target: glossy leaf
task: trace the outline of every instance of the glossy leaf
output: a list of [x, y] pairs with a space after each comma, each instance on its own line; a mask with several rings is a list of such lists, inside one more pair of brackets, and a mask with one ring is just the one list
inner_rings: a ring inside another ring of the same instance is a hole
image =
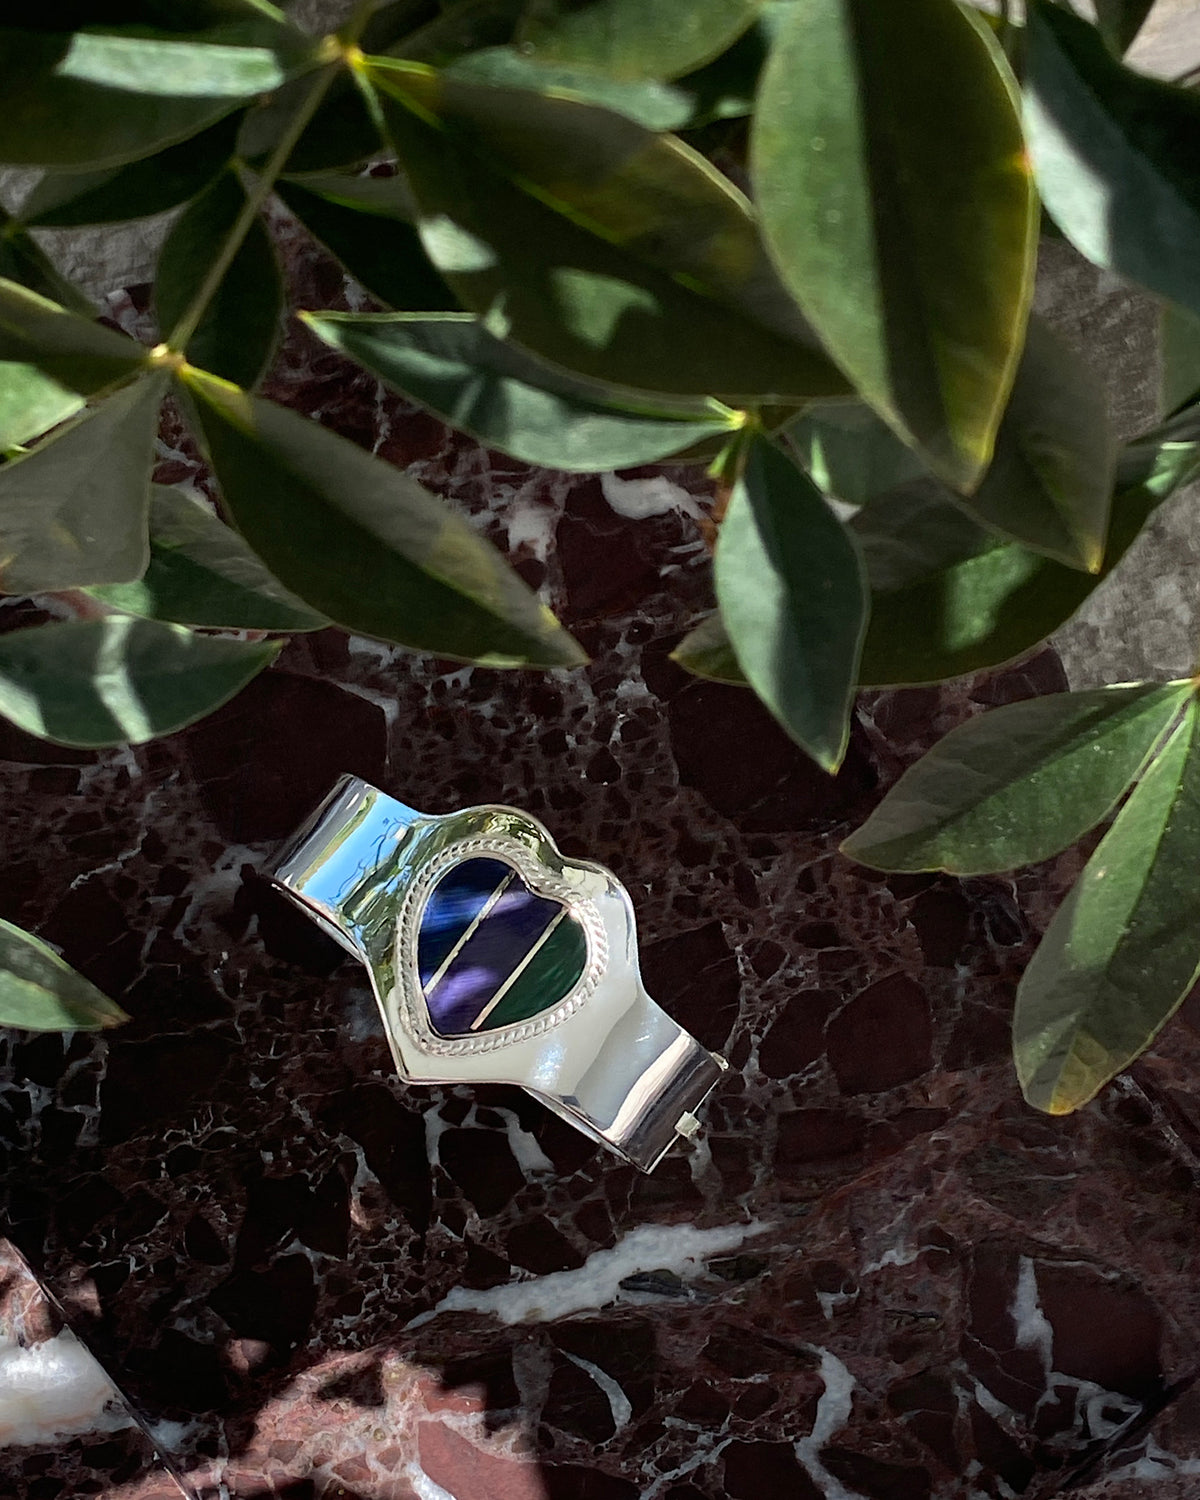
[[658, 136], [599, 105], [470, 83], [412, 65], [384, 65], [374, 61], [371, 76], [381, 89], [390, 133], [421, 208], [421, 232], [429, 256], [467, 309], [505, 319], [512, 337], [532, 352], [585, 376], [635, 388], [738, 399], [799, 398], [844, 393], [846, 383], [812, 343], [810, 332], [769, 266], [747, 200], [700, 156], [673, 137]]
[[192, 371], [187, 383], [229, 516], [273, 575], [306, 603], [346, 629], [450, 657], [496, 665], [574, 666], [586, 659], [579, 647], [495, 550], [457, 515], [400, 471], [300, 415]]
[[941, 0], [908, 0], [903, 6], [867, 0], [811, 0], [790, 10], [762, 78], [752, 136], [752, 171], [764, 229], [784, 279], [835, 359], [864, 398], [956, 488], [973, 489], [987, 465], [1020, 353], [1032, 291], [1038, 204], [1024, 159], [1015, 83], [993, 34], [966, 8]]
[[[454, 310], [459, 304], [431, 263], [414, 225], [399, 211], [387, 212], [373, 205], [381, 200], [340, 198], [311, 190], [297, 182], [278, 182], [276, 192], [301, 223], [337, 257], [345, 268], [370, 294], [385, 305], [413, 312]], [[398, 179], [363, 179], [365, 186], [377, 181], [394, 182]]]
[[871, 508], [853, 517], [850, 524], [858, 539], [873, 591], [877, 594], [904, 589], [937, 573], [996, 550], [1000, 544], [995, 536], [981, 528], [939, 482], [928, 477], [908, 482], [875, 497]]
[[27, 594], [137, 579], [148, 562], [147, 522], [150, 479], [159, 409], [166, 383], [160, 374], [147, 374], [100, 402], [27, 453], [0, 467], [0, 589], [8, 593]]
[[[271, 238], [260, 218], [254, 220], [188, 344], [186, 354], [190, 362], [248, 388], [255, 385], [269, 366], [281, 326], [284, 307], [283, 283]], [[234, 172], [226, 172], [192, 202], [173, 227], [159, 258], [154, 287], [154, 302], [162, 337], [167, 338], [191, 303], [245, 204], [245, 192]]]
[[746, 678], [737, 660], [725, 626], [718, 611], [712, 611], [688, 632], [670, 655], [672, 660], [695, 676], [736, 686], [747, 686]]
[[1200, 476], [1200, 405], [1186, 408], [1152, 429], [1125, 444], [1118, 458], [1117, 471], [1118, 490], [1141, 488], [1156, 501], [1162, 501]]
[[940, 870], [963, 876], [1006, 871], [1047, 858], [1067, 847], [1107, 817], [1146, 762], [1193, 692], [1189, 682], [1164, 685], [1145, 683], [1086, 692], [1055, 694], [994, 709], [955, 728], [900, 777], [865, 823], [842, 846], [843, 852], [861, 863], [883, 870], [909, 872]]
[[517, 38], [522, 49], [538, 60], [589, 67], [617, 78], [674, 78], [698, 68], [725, 52], [754, 21], [762, 0], [689, 0], [685, 6], [674, 0], [530, 0]]
[[0, 636], [0, 713], [28, 733], [60, 744], [91, 748], [143, 742], [175, 731], [215, 711], [275, 658], [281, 643], [241, 641], [227, 637], [200, 635], [179, 626], [125, 616], [21, 629]]
[[0, 95], [6, 104], [0, 116], [0, 159], [10, 164], [73, 168], [96, 168], [135, 160], [195, 134], [257, 95], [275, 89], [290, 76], [313, 67], [318, 44], [291, 28], [260, 16], [256, 21], [236, 21], [207, 30], [197, 38], [100, 27], [74, 32], [0, 29]]
[[303, 319], [326, 343], [352, 357], [387, 384], [486, 445], [526, 462], [566, 471], [594, 472], [655, 462], [709, 436], [730, 432], [739, 417], [714, 402], [657, 407], [634, 392], [623, 392], [578, 380], [491, 335], [470, 313], [420, 319], [403, 315], [303, 314]]
[[0, 208], [0, 278], [16, 283], [65, 307], [72, 312], [88, 318], [95, 316], [95, 309], [82, 291], [61, 275], [48, 255], [19, 222]]
[[1167, 303], [1162, 310], [1160, 325], [1160, 409], [1167, 415], [1200, 401], [1200, 319]]
[[[446, 12], [438, 3], [410, 4], [381, 5], [369, 18], [359, 43], [366, 55], [398, 55], [441, 64], [471, 50], [508, 43], [525, 0], [473, 0]], [[335, 78], [322, 103], [289, 156], [285, 170], [290, 174], [307, 174], [355, 166], [380, 153], [382, 145], [378, 129], [356, 83], [344, 73]], [[292, 82], [251, 110], [241, 140], [241, 155], [251, 162], [267, 155], [293, 120], [305, 86]]]
[[150, 563], [144, 575], [134, 582], [93, 588], [88, 592], [111, 607], [137, 616], [202, 627], [296, 632], [318, 629], [330, 623], [280, 586], [238, 534], [223, 523], [203, 501], [175, 488], [153, 485], [150, 510]]
[[143, 362], [145, 351], [135, 342], [69, 311], [9, 281], [0, 280], [0, 451], [25, 444], [82, 409], [86, 398], [112, 383], [128, 378]]
[[867, 607], [866, 580], [855, 545], [818, 490], [790, 459], [764, 437], [750, 439], [743, 475], [734, 486], [717, 547], [714, 569], [718, 606], [738, 661], [752, 688], [790, 735], [826, 770], [836, 771], [845, 753]]
[[1122, 54], [1127, 51], [1137, 36], [1153, 7], [1155, 0], [1095, 0], [1097, 20], [1104, 38], [1117, 53]]
[[927, 464], [863, 403], [854, 401], [816, 403], [806, 409], [784, 430], [819, 489], [850, 505], [863, 506], [895, 487], [928, 476]]
[[870, 625], [862, 654], [861, 685], [884, 686], [937, 682], [1012, 660], [1038, 644], [1073, 615], [1132, 543], [1158, 502], [1145, 490], [1135, 489], [1115, 496], [1106, 562], [1098, 574], [1083, 573], [1013, 543], [981, 540], [980, 551], [911, 580], [906, 586], [873, 595]]
[[102, 1029], [120, 1024], [129, 1017], [112, 1001], [62, 959], [51, 947], [35, 936], [6, 921], [0, 920], [0, 1026], [43, 1032]]
[[498, 47], [470, 53], [452, 63], [445, 71], [451, 76], [503, 87], [550, 91], [593, 102], [633, 119], [652, 131], [676, 130], [691, 122], [696, 106], [691, 94], [653, 78], [618, 78], [597, 70], [542, 61], [513, 47]]
[[160, 213], [186, 202], [208, 185], [230, 162], [234, 149], [240, 117], [232, 114], [198, 135], [147, 158], [121, 166], [83, 173], [46, 172], [21, 205], [21, 222], [46, 228], [70, 227], [127, 220]]
[[1025, 115], [1028, 141], [1043, 202], [1065, 235], [1093, 264], [1110, 269], [1200, 316], [1200, 160], [1179, 145], [1200, 133], [1200, 96], [1139, 74], [1116, 60], [1092, 25], [1047, 0], [1030, 0]]
[[962, 502], [973, 516], [1007, 536], [1071, 566], [1096, 571], [1102, 560], [1113, 480], [1115, 441], [1109, 425], [1105, 388], [1090, 364], [1072, 350], [1040, 319], [1032, 319], [1008, 405], [998, 433], [993, 461], [976, 493]]
[[1136, 787], [1053, 919], [1019, 986], [1013, 1024], [1014, 1052], [1021, 1087], [1032, 1106], [1060, 1115], [1080, 1108], [1143, 1051], [1184, 998], [1200, 973], [1200, 940], [1195, 923], [1195, 871], [1200, 852], [1200, 754], [1196, 746], [1197, 706], [1193, 701], [1184, 720]]

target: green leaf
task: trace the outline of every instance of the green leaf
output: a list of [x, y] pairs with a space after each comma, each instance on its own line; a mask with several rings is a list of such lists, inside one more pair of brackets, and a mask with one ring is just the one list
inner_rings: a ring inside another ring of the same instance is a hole
[[[887, 686], [941, 681], [1013, 659], [1043, 640], [1070, 617], [1119, 562], [1170, 487], [1164, 479], [1157, 494], [1154, 485], [1132, 482], [1115, 492], [1104, 564], [1097, 574], [1086, 574], [1014, 544], [981, 538], [979, 551], [952, 561], [893, 590], [873, 593], [871, 619], [862, 659], [861, 685]], [[885, 507], [873, 506], [855, 522], [869, 527]], [[1149, 459], [1138, 460], [1142, 473], [1150, 469]]]
[[19, 222], [0, 208], [0, 277], [18, 284], [65, 307], [71, 311], [87, 318], [95, 317], [95, 309], [83, 293], [59, 273], [51, 260]]
[[123, 166], [82, 173], [46, 172], [22, 204], [20, 218], [23, 223], [43, 227], [70, 227], [127, 220], [161, 213], [189, 200], [210, 183], [231, 161], [241, 116], [231, 115], [199, 134], [152, 156]]
[[492, 336], [472, 314], [419, 318], [403, 315], [305, 314], [301, 318], [324, 342], [350, 356], [389, 385], [488, 446], [526, 462], [566, 471], [595, 472], [655, 462], [709, 436], [729, 432], [740, 419], [714, 402], [656, 406], [644, 397], [581, 381]]
[[65, 426], [33, 450], [0, 467], [0, 589], [7, 593], [28, 594], [136, 579], [144, 570], [148, 561], [147, 524], [150, 477], [159, 410], [166, 383], [163, 374], [144, 375]]
[[1109, 425], [1105, 388], [1089, 363], [1062, 342], [1041, 319], [1032, 318], [1008, 406], [998, 432], [993, 461], [975, 494], [961, 501], [971, 515], [1006, 536], [1071, 566], [1095, 572], [1102, 562], [1112, 487], [1116, 441]]
[[6, 921], [0, 920], [0, 1026], [43, 1032], [102, 1029], [120, 1024], [129, 1017], [111, 1000], [67, 964], [44, 941]]
[[388, 127], [421, 209], [421, 234], [432, 261], [468, 309], [506, 320], [512, 339], [537, 354], [587, 377], [639, 389], [717, 396], [723, 400], [799, 399], [845, 392], [845, 382], [826, 359], [769, 265], [747, 200], [697, 153], [673, 137], [654, 135], [623, 116], [586, 102], [465, 82], [410, 64], [384, 64], [375, 58], [369, 71], [381, 90]]
[[1200, 134], [1200, 97], [1130, 70], [1111, 54], [1096, 29], [1064, 8], [1038, 0], [1031, 0], [1028, 18], [1029, 47], [1025, 109], [1026, 132], [1043, 203], [1071, 243], [1094, 264], [1116, 272], [1200, 316], [1200, 164], [1194, 152], [1180, 147]]
[[1159, 503], [1200, 476], [1200, 404], [1184, 409], [1149, 431], [1127, 442], [1119, 455], [1117, 470], [1118, 490], [1141, 487]]
[[690, 0], [685, 6], [674, 0], [562, 0], [530, 0], [517, 38], [523, 50], [542, 61], [588, 67], [618, 78], [673, 78], [697, 69], [723, 53], [754, 22], [762, 0]]
[[[474, 49], [508, 43], [525, 0], [472, 0], [445, 13], [435, 4], [402, 3], [382, 6], [370, 18], [358, 44], [366, 55], [401, 55], [439, 65]], [[380, 133], [357, 85], [344, 73], [336, 77], [317, 111], [286, 161], [287, 174], [308, 174], [358, 165], [381, 152]], [[287, 85], [250, 112], [241, 142], [241, 155], [250, 162], [266, 156], [291, 124], [304, 93], [302, 84]]]
[[[283, 283], [271, 238], [260, 217], [255, 218], [185, 350], [188, 361], [248, 388], [256, 385], [271, 362], [284, 310]], [[244, 207], [247, 196], [236, 174], [229, 170], [194, 200], [172, 228], [159, 258], [154, 287], [154, 302], [162, 337], [167, 338], [190, 305]]]
[[980, 527], [942, 484], [931, 477], [907, 482], [874, 498], [873, 506], [852, 518], [850, 526], [856, 532], [873, 591], [877, 594], [904, 589], [909, 585], [927, 580], [934, 574], [995, 551], [1000, 545], [995, 537]]
[[564, 93], [580, 100], [590, 101], [627, 116], [653, 131], [676, 130], [690, 123], [696, 110], [692, 95], [652, 78], [621, 79], [589, 68], [542, 61], [511, 47], [497, 47], [467, 54], [446, 67], [447, 75], [498, 86]]
[[1094, 0], [1097, 18], [1102, 34], [1111, 47], [1119, 54], [1126, 52], [1138, 35], [1156, 0]]
[[1160, 335], [1160, 409], [1166, 414], [1176, 413], [1200, 400], [1200, 318], [1166, 303], [1161, 310]]
[[82, 394], [89, 394], [106, 384], [126, 379], [145, 363], [147, 350], [134, 340], [66, 309], [58, 304], [10, 280], [0, 279], [0, 360], [34, 364], [41, 371]]
[[1066, 1114], [1082, 1106], [1144, 1050], [1187, 994], [1200, 972], [1200, 943], [1195, 920], [1195, 871], [1200, 852], [1200, 755], [1196, 747], [1197, 705], [1191, 702], [1186, 717], [1129, 798], [1052, 921], [1019, 986], [1013, 1024], [1014, 1052], [1020, 1084], [1029, 1103], [1052, 1114]]
[[[347, 271], [374, 297], [386, 305], [414, 312], [454, 310], [458, 304], [447, 286], [432, 266], [416, 229], [404, 213], [375, 206], [383, 197], [354, 199], [313, 191], [297, 182], [278, 182], [274, 190], [300, 222], [338, 258]], [[403, 194], [408, 192], [398, 178], [384, 179], [349, 179], [365, 186], [396, 183]]]
[[296, 632], [318, 629], [330, 623], [281, 586], [237, 533], [223, 523], [204, 502], [178, 489], [153, 485], [150, 510], [150, 563], [143, 577], [136, 582], [94, 588], [88, 592], [111, 607], [137, 616], [202, 627]]
[[867, 609], [866, 580], [856, 547], [818, 490], [787, 456], [761, 436], [749, 439], [744, 473], [734, 486], [717, 547], [714, 572], [718, 604], [736, 656], [752, 688], [788, 732], [825, 770], [836, 771], [845, 753]]
[[864, 404], [853, 400], [817, 403], [805, 409], [785, 430], [802, 463], [820, 490], [848, 504], [862, 507], [895, 487], [929, 476], [925, 462]]
[[144, 363], [145, 350], [132, 340], [78, 316], [12, 282], [0, 279], [0, 451], [23, 445], [82, 409], [86, 399], [108, 385], [126, 379]]
[[956, 727], [900, 777], [865, 823], [841, 845], [843, 854], [879, 870], [910, 872], [940, 870], [963, 876], [1005, 871], [1045, 859], [1067, 847], [1108, 816], [1193, 693], [1191, 682], [1163, 684], [1144, 683], [1077, 693], [1061, 693], [997, 708]]
[[904, 439], [921, 450], [934, 471], [961, 490], [972, 489], [986, 468], [1020, 353], [1033, 285], [1038, 204], [1024, 159], [1015, 82], [992, 33], [967, 9], [942, 0], [909, 0], [903, 5], [867, 0], [812, 0], [789, 11], [761, 81], [752, 136], [752, 172], [765, 232], [785, 281], [833, 356], [860, 393]]
[[495, 550], [453, 512], [401, 472], [298, 414], [249, 396], [196, 370], [185, 377], [230, 518], [273, 575], [306, 603], [346, 629], [437, 654], [492, 665], [576, 666], [586, 659], [579, 647]]
[[718, 611], [714, 611], [703, 618], [680, 642], [670, 656], [673, 661], [695, 676], [736, 686], [747, 686], [746, 678], [738, 662], [724, 624]]
[[215, 711], [275, 658], [282, 643], [254, 642], [197, 634], [179, 626], [125, 616], [16, 630], [0, 636], [0, 713], [30, 734], [60, 744], [89, 748], [138, 743], [173, 732]]
[[71, 168], [105, 167], [147, 156], [201, 131], [248, 100], [317, 65], [320, 44], [289, 27], [260, 18], [254, 22], [237, 21], [205, 31], [199, 38], [146, 34], [143, 29], [97, 28], [74, 32], [0, 29], [0, 95], [6, 104], [0, 119], [0, 159], [11, 164]]

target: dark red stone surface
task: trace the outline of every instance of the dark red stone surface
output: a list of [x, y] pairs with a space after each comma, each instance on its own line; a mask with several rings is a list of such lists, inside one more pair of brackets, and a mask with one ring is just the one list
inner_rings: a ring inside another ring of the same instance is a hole
[[[34, 928], [123, 1003], [132, 1021], [105, 1037], [5, 1037], [0, 1122], [6, 1227], [196, 1498], [397, 1500], [1035, 1500], [1074, 1489], [1085, 1500], [1200, 1494], [1199, 1011], [1188, 1007], [1149, 1057], [1077, 1117], [1049, 1120], [1023, 1105], [1006, 1048], [1015, 981], [1076, 862], [1074, 855], [1011, 880], [881, 876], [842, 859], [836, 846], [925, 744], [982, 707], [1063, 686], [1050, 653], [978, 683], [863, 698], [843, 773], [828, 781], [743, 692], [686, 678], [668, 653], [711, 600], [707, 552], [692, 517], [677, 512], [635, 522], [611, 509], [598, 480], [539, 475], [449, 435], [294, 334], [269, 391], [409, 467], [509, 549], [593, 655], [587, 670], [538, 676], [463, 669], [329, 632], [293, 639], [273, 669], [211, 720], [161, 742], [103, 756], [55, 750], [0, 725], [5, 873], [0, 915]], [[619, 1164], [515, 1089], [414, 1089], [396, 1080], [364, 974], [273, 894], [261, 874], [277, 843], [343, 769], [433, 812], [483, 800], [511, 802], [541, 817], [565, 849], [611, 865], [633, 894], [650, 992], [733, 1066], [704, 1111], [704, 1133], [647, 1179]], [[641, 1267], [602, 1306], [513, 1324], [442, 1299], [567, 1272], [650, 1226], [729, 1233], [725, 1250]], [[89, 1470], [25, 1448], [0, 1451], [0, 1495], [148, 1500], [154, 1461], [131, 1473], [106, 1434]], [[169, 426], [171, 481], [195, 473], [194, 455]]]

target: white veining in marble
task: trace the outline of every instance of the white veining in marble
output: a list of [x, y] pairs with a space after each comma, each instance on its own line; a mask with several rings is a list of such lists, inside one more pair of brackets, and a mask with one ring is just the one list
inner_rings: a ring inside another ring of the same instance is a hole
[[732, 1252], [748, 1239], [771, 1228], [767, 1223], [755, 1222], [701, 1230], [689, 1225], [644, 1225], [633, 1230], [612, 1247], [595, 1251], [581, 1267], [483, 1290], [456, 1287], [431, 1310], [408, 1323], [408, 1329], [420, 1326], [443, 1312], [470, 1311], [491, 1312], [504, 1323], [547, 1321], [598, 1308], [620, 1299], [622, 1280], [641, 1272], [666, 1269], [680, 1275], [695, 1274], [704, 1258]]

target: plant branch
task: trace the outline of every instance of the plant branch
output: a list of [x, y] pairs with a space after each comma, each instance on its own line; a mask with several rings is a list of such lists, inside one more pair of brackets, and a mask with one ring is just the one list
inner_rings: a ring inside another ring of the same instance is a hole
[[250, 191], [218, 254], [188, 307], [165, 341], [167, 350], [182, 352], [192, 337], [204, 313], [228, 271], [246, 235], [271, 191], [301, 135], [315, 113], [343, 62], [340, 54], [316, 74], [313, 83]]

